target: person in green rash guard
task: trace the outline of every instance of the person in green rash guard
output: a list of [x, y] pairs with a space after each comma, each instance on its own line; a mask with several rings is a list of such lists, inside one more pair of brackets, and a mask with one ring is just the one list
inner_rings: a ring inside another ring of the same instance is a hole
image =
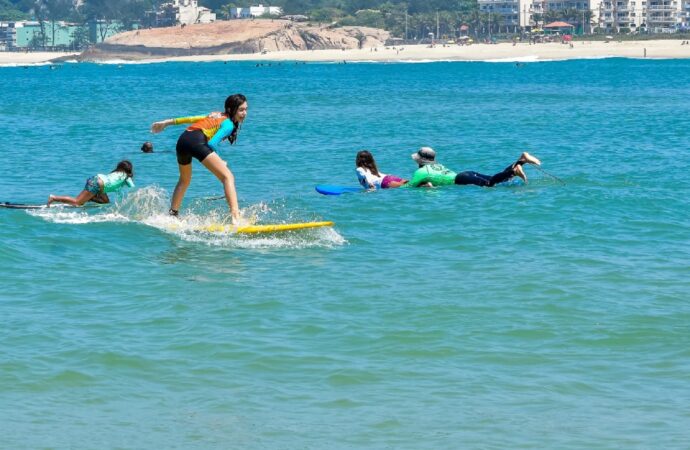
[[525, 163], [539, 165], [541, 161], [524, 151], [517, 160], [502, 171], [491, 176], [472, 171], [466, 171], [457, 173], [436, 162], [436, 153], [431, 147], [421, 147], [418, 151], [412, 154], [412, 159], [416, 161], [419, 167], [405, 186], [410, 187], [420, 187], [454, 185], [474, 185], [486, 187], [492, 187], [500, 183], [507, 181], [516, 176], [527, 182], [527, 178], [522, 167]]
[[133, 178], [133, 165], [129, 160], [124, 160], [119, 162], [115, 169], [108, 174], [97, 174], [87, 179], [84, 188], [80, 194], [76, 197], [49, 195], [47, 203], [48, 208], [53, 203], [66, 203], [75, 206], [81, 206], [88, 201], [92, 201], [98, 203], [110, 203], [107, 193], [112, 192], [118, 192], [123, 186], [134, 187]]

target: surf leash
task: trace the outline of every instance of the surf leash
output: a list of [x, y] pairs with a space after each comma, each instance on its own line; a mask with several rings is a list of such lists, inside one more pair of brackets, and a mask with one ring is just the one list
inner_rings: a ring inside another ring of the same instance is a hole
[[540, 172], [563, 185], [567, 185], [566, 184], [563, 180], [556, 176], [546, 171], [539, 166], [535, 165], [533, 167], [540, 171]]

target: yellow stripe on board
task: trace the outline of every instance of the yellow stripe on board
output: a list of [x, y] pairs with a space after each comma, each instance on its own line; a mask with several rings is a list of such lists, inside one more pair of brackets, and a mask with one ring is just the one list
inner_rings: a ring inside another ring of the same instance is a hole
[[330, 221], [323, 221], [319, 222], [312, 222], [285, 224], [257, 225], [244, 226], [236, 228], [232, 225], [221, 224], [217, 223], [204, 226], [197, 228], [199, 231], [246, 234], [270, 233], [322, 227], [332, 226], [335, 224]]

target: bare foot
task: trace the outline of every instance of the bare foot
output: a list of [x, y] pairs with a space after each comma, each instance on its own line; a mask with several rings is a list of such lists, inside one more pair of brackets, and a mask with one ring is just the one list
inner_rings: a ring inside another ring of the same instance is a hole
[[542, 165], [539, 159], [533, 156], [526, 152], [523, 152], [518, 160], [518, 162], [533, 164], [538, 166]]
[[523, 183], [527, 183], [527, 177], [521, 165], [516, 165], [514, 168], [514, 175], [519, 177], [520, 178], [525, 182]]
[[47, 207], [50, 207], [53, 202], [54, 197], [53, 195], [49, 195], [48, 200], [46, 204]]

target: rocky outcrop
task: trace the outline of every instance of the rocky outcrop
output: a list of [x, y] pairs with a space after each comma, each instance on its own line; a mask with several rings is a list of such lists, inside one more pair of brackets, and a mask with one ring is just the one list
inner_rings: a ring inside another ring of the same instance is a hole
[[238, 54], [298, 50], [337, 49], [350, 49], [383, 45], [389, 36], [388, 32], [379, 29], [360, 27], [345, 27], [339, 28], [301, 24], [278, 20], [233, 20], [187, 26], [130, 31], [116, 35], [86, 51], [80, 56], [80, 60], [132, 59], [131, 60], [180, 56]]

